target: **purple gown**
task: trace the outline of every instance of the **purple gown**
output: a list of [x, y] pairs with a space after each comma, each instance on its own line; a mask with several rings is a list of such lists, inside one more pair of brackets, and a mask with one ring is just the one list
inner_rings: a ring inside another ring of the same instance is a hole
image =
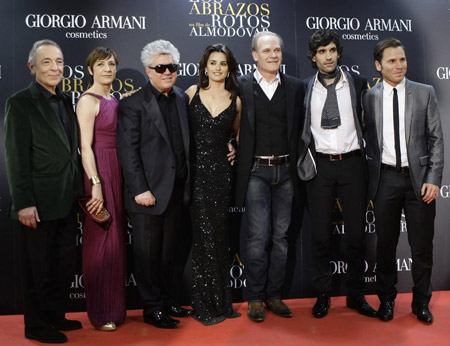
[[[123, 204], [121, 168], [117, 157], [116, 146], [116, 135], [118, 116], [118, 102], [113, 96], [109, 100], [99, 95], [91, 93], [85, 93], [100, 99], [100, 109], [95, 121], [93, 147], [98, 172], [101, 182], [104, 201], [104, 205], [112, 215], [112, 223], [106, 231], [89, 218], [85, 218], [83, 226], [82, 263], [84, 287], [85, 291], [87, 312], [91, 323], [96, 327], [103, 325], [111, 321], [120, 324], [124, 322], [126, 316], [125, 293], [125, 218]], [[85, 173], [84, 178], [85, 194], [91, 194], [91, 185]]]

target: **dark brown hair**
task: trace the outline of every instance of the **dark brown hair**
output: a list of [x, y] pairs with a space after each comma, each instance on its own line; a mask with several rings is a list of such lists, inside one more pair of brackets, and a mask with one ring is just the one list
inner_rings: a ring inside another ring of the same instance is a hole
[[318, 65], [312, 59], [317, 53], [318, 47], [324, 47], [330, 44], [331, 42], [335, 43], [339, 56], [337, 64], [340, 65], [341, 60], [342, 56], [343, 48], [340, 43], [340, 39], [339, 35], [335, 31], [327, 29], [320, 29], [311, 35], [308, 44], [308, 49], [307, 56], [311, 61], [312, 67], [316, 69]]
[[406, 52], [404, 47], [401, 41], [397, 39], [390, 37], [392, 38], [387, 38], [383, 40], [378, 42], [375, 47], [373, 52], [374, 60], [379, 62], [381, 65], [381, 61], [383, 57], [384, 50], [391, 47], [396, 48], [396, 47], [400, 47]]
[[[89, 55], [86, 60], [86, 66], [89, 67], [93, 71], [94, 64], [98, 61], [101, 60], [110, 59], [108, 58], [113, 57], [117, 67], [119, 63], [118, 58], [116, 54], [112, 49], [103, 47], [97, 47], [93, 49]], [[89, 81], [88, 88], [91, 87], [94, 82], [93, 75], [92, 75], [88, 72], [89, 77]]]
[[237, 80], [237, 69], [238, 65], [236, 60], [232, 52], [226, 45], [220, 43], [216, 43], [218, 44], [209, 45], [205, 50], [199, 64], [199, 83], [200, 88], [207, 89], [209, 86], [209, 78], [205, 74], [205, 68], [207, 64], [210, 54], [214, 52], [218, 52], [222, 53], [226, 55], [229, 75], [226, 79], [225, 84], [225, 89], [231, 93], [231, 100], [237, 96], [239, 90], [239, 86]]

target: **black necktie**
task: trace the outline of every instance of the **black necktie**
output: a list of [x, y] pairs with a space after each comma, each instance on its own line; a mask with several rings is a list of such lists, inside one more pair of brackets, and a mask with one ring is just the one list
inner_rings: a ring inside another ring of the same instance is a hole
[[395, 142], [396, 164], [396, 169], [399, 173], [401, 170], [401, 157], [400, 144], [399, 123], [399, 112], [398, 99], [397, 90], [395, 87], [393, 90], [393, 112], [394, 130]]

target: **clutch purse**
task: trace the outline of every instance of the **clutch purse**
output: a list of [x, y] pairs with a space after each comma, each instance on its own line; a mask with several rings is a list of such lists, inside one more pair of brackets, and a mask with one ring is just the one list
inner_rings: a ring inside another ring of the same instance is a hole
[[93, 197], [89, 195], [87, 196], [83, 196], [78, 198], [78, 203], [85, 214], [94, 221], [101, 227], [106, 231], [109, 227], [110, 223], [112, 222], [112, 218], [110, 213], [104, 206], [100, 212], [93, 214], [90, 213], [87, 209], [86, 203]]

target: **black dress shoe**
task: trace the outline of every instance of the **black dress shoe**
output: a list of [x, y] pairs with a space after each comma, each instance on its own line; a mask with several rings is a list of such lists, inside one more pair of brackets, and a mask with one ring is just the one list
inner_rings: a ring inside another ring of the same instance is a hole
[[68, 331], [80, 329], [82, 328], [82, 325], [80, 321], [74, 320], [69, 320], [65, 318], [60, 318], [62, 319], [51, 319], [50, 322], [57, 330], [64, 331]]
[[257, 322], [261, 322], [265, 320], [265, 312], [264, 307], [262, 302], [250, 302], [249, 300], [248, 304], [248, 308], [247, 317], [251, 320]]
[[177, 305], [169, 305], [171, 306], [167, 306], [166, 309], [165, 309], [168, 315], [178, 317], [186, 317], [192, 315], [193, 315], [194, 311], [195, 310], [183, 308]]
[[31, 328], [25, 327], [25, 338], [38, 341], [42, 343], [63, 343], [68, 340], [65, 334], [62, 333], [52, 327], [48, 326], [49, 327], [37, 328]]
[[347, 307], [353, 309], [357, 310], [360, 314], [370, 317], [377, 317], [377, 311], [372, 308], [367, 302], [364, 296], [347, 296], [346, 301]]
[[423, 303], [415, 304], [417, 303], [412, 303], [412, 313], [416, 315], [417, 315], [417, 319], [421, 321], [429, 324], [433, 323], [433, 317], [431, 312], [430, 311], [427, 303]]
[[325, 317], [328, 313], [328, 311], [330, 307], [330, 296], [326, 294], [320, 294], [318, 297], [316, 302], [312, 310], [314, 317], [319, 318]]
[[394, 307], [395, 303], [392, 301], [386, 301], [388, 302], [383, 302], [381, 303], [377, 313], [379, 318], [383, 321], [388, 321], [393, 319], [394, 311]]
[[164, 312], [160, 310], [158, 310], [153, 312], [148, 315], [144, 316], [144, 322], [147, 323], [151, 324], [159, 328], [165, 328], [167, 329], [176, 327], [180, 322], [179, 320], [173, 319]]
[[279, 316], [288, 318], [292, 317], [292, 313], [288, 306], [279, 298], [270, 298], [272, 299], [267, 299], [265, 302], [269, 310], [273, 311], [273, 313]]

